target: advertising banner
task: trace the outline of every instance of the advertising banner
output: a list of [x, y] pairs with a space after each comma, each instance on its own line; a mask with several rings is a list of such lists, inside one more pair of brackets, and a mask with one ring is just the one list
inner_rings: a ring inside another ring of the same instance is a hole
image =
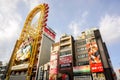
[[86, 66], [77, 66], [73, 67], [73, 73], [79, 73], [90, 72], [90, 66], [88, 65], [84, 65]]
[[55, 36], [56, 36], [54, 32], [51, 31], [51, 30], [46, 27], [45, 26], [44, 31], [52, 40], [55, 40]]
[[59, 64], [72, 63], [72, 56], [67, 56], [63, 57], [60, 57], [59, 62]]
[[89, 59], [90, 67], [92, 72], [102, 72], [103, 70], [103, 68], [102, 63], [100, 58], [100, 54], [98, 50], [98, 47], [95, 41], [93, 39], [93, 41], [89, 43], [86, 45], [88, 52]]

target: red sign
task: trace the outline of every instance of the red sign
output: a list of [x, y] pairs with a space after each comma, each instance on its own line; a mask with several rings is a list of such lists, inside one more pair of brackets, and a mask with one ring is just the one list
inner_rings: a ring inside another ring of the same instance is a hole
[[72, 56], [67, 56], [63, 57], [60, 57], [59, 62], [59, 64], [72, 63]]
[[96, 64], [92, 64], [90, 65], [91, 67], [92, 72], [103, 72], [103, 68], [102, 63], [98, 63]]
[[55, 34], [55, 33], [51, 31], [51, 30], [46, 27], [44, 29], [45, 34], [46, 32], [47, 34], [50, 38], [54, 40], [56, 35]]

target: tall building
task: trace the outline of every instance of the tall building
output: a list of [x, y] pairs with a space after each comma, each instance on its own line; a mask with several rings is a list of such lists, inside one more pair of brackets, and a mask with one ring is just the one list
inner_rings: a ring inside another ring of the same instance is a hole
[[88, 52], [86, 46], [87, 41], [86, 43], [86, 41], [85, 34], [83, 31], [82, 36], [80, 36], [76, 39], [74, 43], [75, 51], [75, 60], [77, 61], [74, 61], [75, 65], [73, 68], [74, 78], [74, 80], [79, 80], [77, 79], [86, 80], [91, 80], [90, 66], [89, 63]]
[[68, 80], [73, 80], [73, 76], [72, 78], [73, 72], [73, 68], [72, 70], [74, 63], [73, 65], [74, 57], [73, 59], [74, 53], [73, 42], [74, 40], [72, 36], [71, 35], [63, 34], [61, 38], [60, 39], [60, 45], [59, 60], [59, 73], [62, 73], [62, 76], [68, 78], [70, 79]]
[[116, 80], [113, 75], [114, 73], [113, 67], [112, 67], [109, 55], [105, 44], [102, 40], [100, 33], [98, 29], [93, 29], [95, 28], [88, 30], [87, 30], [83, 32], [82, 31], [82, 36], [79, 37], [79, 39], [75, 40], [75, 54], [76, 58], [75, 56], [76, 62], [75, 60], [76, 65], [73, 68], [74, 76], [74, 80], [82, 79], [82, 78], [86, 80], [95, 80], [99, 79], [106, 80]]
[[66, 79], [67, 76], [69, 79], [70, 80], [103, 80], [116, 80], [116, 76], [114, 71], [112, 65], [109, 54], [107, 50], [107, 48], [101, 37], [99, 30], [95, 28], [87, 30], [83, 32], [82, 31], [82, 35], [78, 37], [78, 38], [74, 40], [73, 37], [65, 34], [61, 36], [60, 41], [59, 61], [58, 67], [59, 66], [58, 72], [62, 74], [62, 78], [65, 79]]
[[45, 27], [43, 31], [43, 33], [41, 43], [41, 47], [39, 48], [40, 50], [38, 51], [40, 51], [38, 55], [38, 60], [37, 63], [38, 61], [37, 66], [38, 71], [37, 69], [37, 76], [38, 74], [37, 78], [39, 79], [39, 74], [40, 76], [39, 71], [41, 70], [38, 70], [42, 67], [40, 66], [43, 66], [50, 61], [51, 51], [51, 47], [54, 42], [56, 34], [51, 28], [47, 27]]
[[60, 45], [59, 47], [60, 43], [58, 42], [53, 44], [52, 43], [51, 52], [50, 62], [49, 75], [49, 80], [57, 80], [58, 76], [58, 72], [59, 74], [58, 69], [58, 57], [59, 51]]

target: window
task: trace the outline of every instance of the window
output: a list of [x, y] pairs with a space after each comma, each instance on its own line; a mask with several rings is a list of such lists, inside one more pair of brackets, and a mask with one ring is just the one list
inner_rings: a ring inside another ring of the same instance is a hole
[[78, 59], [83, 58], [84, 58], [88, 57], [88, 53], [84, 53], [86, 54], [81, 54], [77, 56]]
[[77, 45], [78, 46], [87, 44], [86, 43], [86, 41], [80, 41], [82, 42], [78, 42]]
[[59, 47], [62, 49], [65, 49], [70, 48], [70, 45], [66, 45], [64, 46]]
[[67, 51], [63, 52], [60, 52], [60, 56], [63, 56], [71, 54], [71, 51]]
[[85, 65], [89, 65], [89, 61], [86, 61], [82, 62], [78, 62], [78, 66]]
[[82, 48], [77, 48], [77, 52], [83, 51], [86, 50], [86, 47], [80, 47]]

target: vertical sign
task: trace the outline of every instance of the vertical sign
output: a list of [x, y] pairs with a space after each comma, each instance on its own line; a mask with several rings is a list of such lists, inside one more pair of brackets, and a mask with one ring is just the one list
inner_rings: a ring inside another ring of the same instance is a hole
[[103, 72], [103, 67], [100, 56], [99, 50], [95, 39], [94, 32], [93, 31], [90, 31], [86, 32], [86, 37], [87, 35], [86, 43], [87, 41], [86, 47], [88, 51], [89, 62], [91, 70], [91, 72]]

